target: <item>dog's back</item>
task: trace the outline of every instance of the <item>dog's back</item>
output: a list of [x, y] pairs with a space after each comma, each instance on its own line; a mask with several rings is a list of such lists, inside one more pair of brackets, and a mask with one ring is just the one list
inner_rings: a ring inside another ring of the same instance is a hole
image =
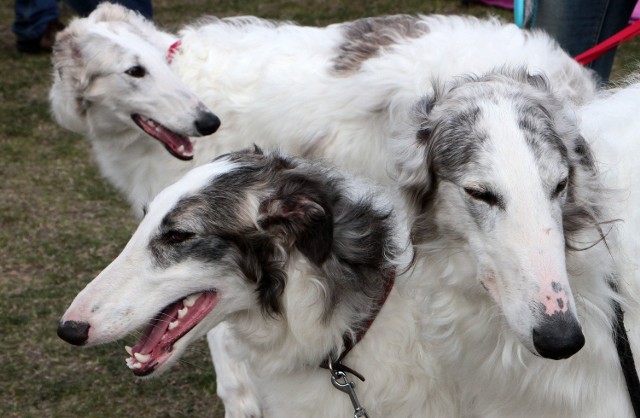
[[[78, 45], [104, 44], [124, 53], [129, 47], [144, 46], [135, 50], [147, 72], [140, 80], [126, 79], [117, 83], [148, 83], [145, 88], [101, 88], [98, 95], [93, 88], [78, 88], [71, 76], [56, 77], [51, 92], [53, 109], [60, 123], [88, 136], [104, 175], [124, 193], [137, 212], [159, 191], [196, 165], [204, 163], [221, 153], [247, 146], [255, 141], [263, 147], [279, 147], [289, 153], [310, 158], [323, 158], [385, 184], [396, 168], [388, 160], [388, 141], [414, 101], [429, 90], [433, 79], [449, 79], [471, 71], [483, 73], [498, 65], [529, 65], [531, 71], [547, 73], [554, 88], [579, 103], [592, 95], [595, 88], [591, 75], [578, 65], [543, 33], [524, 33], [511, 25], [460, 17], [391, 16], [365, 19], [321, 28], [304, 27], [254, 18], [216, 19], [186, 28], [180, 32], [180, 45], [175, 44], [177, 37], [154, 29], [152, 24], [122, 11], [116, 5], [103, 5], [87, 19], [76, 20], [60, 38], [58, 48], [67, 54], [53, 54], [56, 67], [62, 66], [58, 56], [74, 57], [75, 64], [85, 70], [100, 58], [84, 52]], [[150, 112], [134, 108], [141, 94], [159, 110], [165, 103], [173, 111], [161, 112], [153, 119], [181, 135], [189, 135], [176, 120], [192, 121], [192, 117], [180, 109], [184, 100], [174, 99], [168, 102], [161, 92], [168, 86], [177, 86], [184, 82], [222, 121], [222, 128], [211, 138], [193, 139], [193, 161], [184, 162], [171, 157], [161, 145], [132, 122], [130, 114]], [[126, 69], [112, 59], [85, 80], [95, 84], [106, 74], [116, 81]], [[128, 42], [114, 42], [115, 33], [125, 34]], [[115, 100], [120, 94], [122, 103]]]

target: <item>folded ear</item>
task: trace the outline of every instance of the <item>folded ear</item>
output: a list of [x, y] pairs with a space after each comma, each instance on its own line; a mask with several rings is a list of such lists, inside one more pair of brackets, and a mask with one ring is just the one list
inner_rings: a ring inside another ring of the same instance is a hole
[[58, 34], [53, 48], [52, 61], [55, 69], [54, 80], [49, 96], [53, 114], [57, 122], [63, 127], [77, 133], [86, 134], [89, 130], [85, 114], [88, 105], [84, 98], [84, 91], [87, 79], [84, 60], [78, 42], [79, 32], [83, 30], [81, 19], [75, 19], [70, 26]]
[[294, 246], [313, 263], [320, 265], [326, 260], [331, 251], [333, 240], [333, 215], [326, 195], [322, 190], [322, 184], [313, 180], [297, 178], [289, 181], [286, 186], [277, 191], [274, 195], [262, 202], [259, 211], [258, 223], [260, 227], [275, 235], [286, 246]]
[[79, 36], [79, 32], [83, 30], [80, 20], [76, 20], [71, 23], [69, 27], [57, 34], [55, 44], [53, 45], [52, 60], [55, 69], [59, 77], [66, 80], [76, 91], [82, 88], [84, 61], [78, 41]]

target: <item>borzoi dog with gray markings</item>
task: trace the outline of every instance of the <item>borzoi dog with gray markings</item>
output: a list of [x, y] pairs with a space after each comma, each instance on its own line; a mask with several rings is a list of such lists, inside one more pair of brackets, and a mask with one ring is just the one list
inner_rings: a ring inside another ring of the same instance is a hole
[[256, 380], [264, 417], [345, 416], [355, 410], [348, 395], [333, 387], [329, 371], [318, 366], [327, 359], [336, 357], [355, 336], [367, 330], [343, 361], [367, 378], [354, 386], [359, 402], [371, 416], [390, 417], [456, 416], [456, 408], [430, 354], [421, 342], [417, 305], [403, 271], [412, 257], [407, 234], [394, 215], [391, 203], [370, 186], [317, 163], [249, 150], [223, 156], [186, 174], [184, 178], [161, 192], [151, 203], [145, 217], [122, 253], [76, 297], [60, 323], [59, 336], [76, 344], [96, 345], [119, 339], [148, 324], [139, 343], [130, 349], [128, 363], [136, 375], [150, 375], [167, 369], [193, 341], [224, 320], [243, 344]]
[[417, 272], [424, 278], [414, 282], [423, 286], [425, 339], [431, 343], [437, 358], [460, 390], [464, 416], [499, 417], [525, 416], [548, 417], [631, 417], [633, 413], [613, 339], [614, 301], [625, 302], [612, 288], [622, 286], [612, 254], [617, 252], [617, 240], [605, 192], [589, 144], [580, 136], [573, 109], [554, 95], [543, 78], [520, 73], [499, 72], [480, 77], [467, 77], [446, 85], [440, 84], [419, 104], [407, 135], [398, 141], [399, 181], [411, 206], [413, 221], [411, 235], [416, 248]]

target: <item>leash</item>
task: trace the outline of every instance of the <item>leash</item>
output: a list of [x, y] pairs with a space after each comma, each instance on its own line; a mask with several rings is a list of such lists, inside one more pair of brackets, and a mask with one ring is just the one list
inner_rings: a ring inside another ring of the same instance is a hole
[[[623, 373], [634, 412], [636, 417], [640, 417], [640, 381], [636, 369], [632, 351], [626, 330], [624, 324], [624, 313], [619, 303], [614, 301], [615, 320], [613, 330], [613, 335], [615, 344]], [[612, 284], [613, 289], [617, 292], [617, 286]]]
[[640, 20], [639, 20], [623, 29], [619, 32], [604, 41], [582, 53], [576, 56], [574, 59], [581, 64], [585, 65], [600, 57], [601, 56], [611, 49], [627, 41], [640, 34]]
[[348, 379], [347, 373], [353, 374], [364, 383], [365, 379], [363, 375], [347, 366], [342, 363], [343, 360], [355, 346], [364, 336], [375, 320], [387, 299], [395, 283], [396, 270], [391, 270], [386, 278], [384, 292], [382, 296], [372, 310], [368, 318], [366, 318], [356, 334], [353, 338], [346, 333], [343, 337], [343, 350], [337, 358], [333, 361], [330, 355], [321, 362], [320, 367], [329, 370], [331, 374], [331, 383], [337, 389], [349, 395], [354, 409], [354, 418], [363, 417], [368, 418], [366, 411], [360, 404], [355, 391], [355, 383]]

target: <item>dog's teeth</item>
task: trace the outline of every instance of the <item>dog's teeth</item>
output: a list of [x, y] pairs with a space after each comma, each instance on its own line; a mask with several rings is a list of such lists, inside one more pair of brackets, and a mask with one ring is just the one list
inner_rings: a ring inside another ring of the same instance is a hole
[[151, 355], [149, 354], [143, 355], [139, 353], [135, 353], [134, 357], [141, 363], [145, 363], [150, 359]]
[[186, 315], [188, 311], [188, 307], [184, 307], [183, 309], [178, 310], [178, 319], [181, 319]]
[[133, 348], [129, 346], [125, 346], [125, 348], [126, 352], [130, 355], [133, 355], [132, 349]]
[[203, 293], [196, 293], [198, 294], [194, 294], [190, 295], [183, 300], [183, 305], [186, 307], [192, 307], [202, 294]]
[[172, 330], [178, 326], [179, 322], [178, 320], [171, 322], [168, 327], [168, 330]]
[[130, 367], [133, 369], [138, 369], [142, 368], [142, 364], [140, 362], [136, 362]]
[[182, 153], [183, 151], [184, 153], [184, 145], [180, 145], [180, 148], [179, 146], [178, 151]]
[[129, 357], [125, 359], [127, 367], [130, 367], [128, 368], [133, 369], [134, 360], [130, 357]]

